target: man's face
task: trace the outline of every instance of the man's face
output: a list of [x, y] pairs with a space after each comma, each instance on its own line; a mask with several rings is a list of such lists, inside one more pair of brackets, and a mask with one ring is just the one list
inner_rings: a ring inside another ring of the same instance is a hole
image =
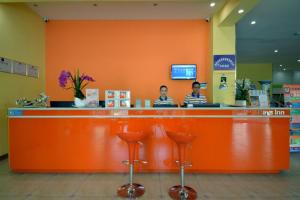
[[198, 94], [200, 90], [200, 85], [199, 84], [195, 84], [192, 89], [193, 89], [193, 93], [196, 94]]
[[167, 96], [168, 89], [164, 87], [163, 86], [160, 90], [160, 95], [163, 97]]

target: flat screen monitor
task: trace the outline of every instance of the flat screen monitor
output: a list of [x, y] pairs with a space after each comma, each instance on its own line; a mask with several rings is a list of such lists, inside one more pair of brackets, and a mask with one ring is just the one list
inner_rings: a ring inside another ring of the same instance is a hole
[[196, 80], [197, 78], [197, 68], [196, 64], [172, 64], [171, 69], [171, 76], [172, 80]]

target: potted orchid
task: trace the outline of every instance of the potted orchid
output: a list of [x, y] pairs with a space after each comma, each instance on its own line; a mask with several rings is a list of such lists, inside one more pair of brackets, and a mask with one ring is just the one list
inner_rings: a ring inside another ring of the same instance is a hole
[[245, 79], [240, 79], [236, 80], [236, 98], [235, 96], [236, 101], [236, 105], [241, 106], [247, 106], [247, 102], [249, 101], [249, 91], [251, 88], [251, 83], [250, 79], [244, 78]]
[[[90, 82], [94, 82], [95, 80], [91, 77], [82, 73], [81, 75], [78, 69], [73, 75], [68, 71], [63, 70], [60, 74], [59, 77], [59, 86], [65, 89], [73, 89], [74, 91], [74, 102], [76, 107], [81, 107], [85, 106], [85, 96], [82, 91], [89, 83]], [[68, 85], [68, 82], [70, 82], [70, 85]]]

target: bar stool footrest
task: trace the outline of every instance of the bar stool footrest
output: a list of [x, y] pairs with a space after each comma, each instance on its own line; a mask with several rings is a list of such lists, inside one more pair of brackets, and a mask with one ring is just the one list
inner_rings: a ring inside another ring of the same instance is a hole
[[[189, 161], [185, 161], [183, 165], [185, 167], [192, 167], [192, 163]], [[180, 164], [179, 160], [174, 161], [176, 162], [176, 164], [180, 165]]]
[[[148, 161], [142, 160], [134, 160], [134, 164], [148, 164]], [[129, 160], [125, 160], [121, 162], [123, 163], [121, 164], [127, 165], [131, 164], [129, 162]]]

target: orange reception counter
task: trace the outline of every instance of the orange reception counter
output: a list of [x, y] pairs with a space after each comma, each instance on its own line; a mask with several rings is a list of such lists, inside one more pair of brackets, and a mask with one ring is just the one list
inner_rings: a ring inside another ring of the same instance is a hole
[[167, 137], [166, 130], [182, 130], [191, 132], [197, 136], [193, 143], [187, 149], [187, 159], [191, 161], [192, 165], [189, 170], [193, 172], [218, 173], [275, 173], [289, 169], [289, 131], [290, 109], [234, 108], [224, 108], [147, 108], [116, 109], [96, 108], [10, 108], [8, 112], [9, 134], [9, 163], [11, 171], [20, 172], [126, 172], [129, 168], [121, 163], [128, 158], [127, 144], [119, 138], [116, 134], [120, 127], [126, 125], [129, 129], [145, 131], [149, 134], [140, 145], [138, 155], [139, 159], [148, 161], [147, 165], [137, 165], [136, 170], [140, 172], [177, 172], [178, 168], [175, 162], [178, 158], [176, 144]]

